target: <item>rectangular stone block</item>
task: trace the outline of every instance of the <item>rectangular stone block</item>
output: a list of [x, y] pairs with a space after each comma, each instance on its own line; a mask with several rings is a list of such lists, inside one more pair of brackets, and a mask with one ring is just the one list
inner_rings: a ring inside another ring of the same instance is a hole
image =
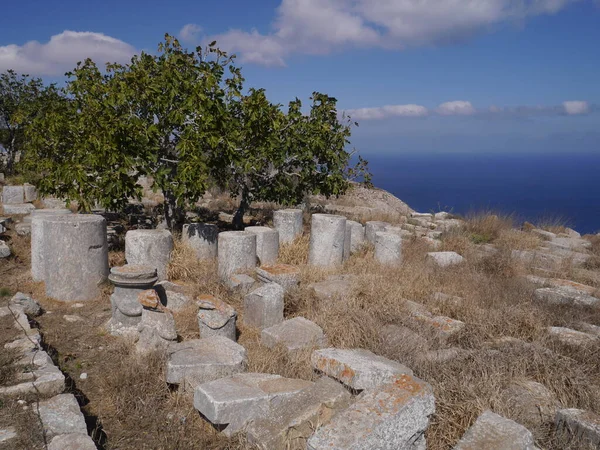
[[562, 409], [557, 412], [556, 419], [557, 435], [566, 442], [571, 441], [576, 438], [584, 444], [593, 445], [600, 447], [600, 416], [591, 412], [578, 409]]
[[322, 329], [315, 323], [302, 317], [296, 317], [262, 330], [261, 337], [262, 344], [270, 348], [274, 348], [278, 345], [283, 345], [290, 352], [305, 348], [316, 347], [323, 347], [327, 345], [327, 341]]
[[318, 429], [308, 441], [308, 450], [360, 450], [367, 449], [390, 450], [412, 450], [424, 448], [424, 433], [429, 423], [429, 416], [435, 412], [435, 400], [431, 386], [420, 379], [407, 374], [398, 376], [377, 388], [365, 391], [359, 395], [352, 406], [334, 416], [330, 423]]
[[244, 297], [244, 323], [249, 326], [263, 329], [277, 324], [283, 322], [284, 300], [284, 289], [278, 284], [274, 283], [270, 283], [251, 292]]
[[39, 403], [39, 415], [47, 438], [51, 438], [58, 435], [73, 433], [78, 433], [87, 434], [87, 429], [83, 414], [81, 413], [78, 402], [73, 394], [62, 394]]
[[23, 215], [30, 214], [35, 208], [34, 204], [26, 203], [19, 204], [3, 204], [3, 210], [4, 214], [11, 215]]
[[295, 266], [284, 264], [276, 264], [261, 267], [256, 269], [257, 278], [264, 283], [276, 283], [283, 287], [286, 291], [297, 286], [300, 281], [300, 270]]
[[328, 348], [314, 351], [310, 358], [313, 368], [331, 377], [356, 390], [371, 389], [389, 381], [402, 374], [412, 375], [411, 369], [399, 363], [377, 355], [367, 350], [361, 349], [346, 349]]
[[2, 193], [2, 202], [4, 205], [13, 204], [22, 204], [25, 202], [25, 198], [23, 186], [4, 186]]
[[536, 450], [533, 436], [530, 431], [523, 426], [513, 421], [496, 414], [489, 410], [483, 412], [472, 427], [467, 431], [454, 450], [473, 450], [477, 449], [496, 450]]

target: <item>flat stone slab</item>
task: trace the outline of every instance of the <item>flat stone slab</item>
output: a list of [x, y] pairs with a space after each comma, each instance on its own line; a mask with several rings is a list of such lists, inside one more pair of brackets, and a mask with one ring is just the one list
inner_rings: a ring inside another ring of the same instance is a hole
[[164, 305], [172, 311], [180, 311], [192, 303], [192, 297], [191, 293], [192, 289], [190, 287], [168, 281], [161, 281], [153, 286], [157, 292], [163, 305]]
[[9, 302], [9, 306], [12, 308], [16, 307], [22, 309], [25, 314], [32, 316], [37, 316], [41, 314], [42, 310], [40, 304], [29, 296], [18, 291], [11, 299]]
[[342, 298], [352, 293], [352, 288], [356, 277], [352, 275], [337, 275], [326, 278], [326, 280], [309, 285], [309, 287], [313, 292], [315, 296], [321, 300], [327, 300], [337, 298]]
[[547, 278], [534, 275], [527, 275], [526, 278], [529, 281], [542, 287], [551, 287], [562, 288], [567, 291], [574, 291], [585, 294], [593, 296], [598, 290], [597, 288], [579, 283], [570, 280], [555, 278]]
[[83, 414], [81, 412], [77, 401], [73, 394], [60, 394], [48, 400], [40, 402], [39, 407], [39, 414], [46, 436], [49, 438], [60, 435], [74, 433], [87, 434], [87, 429]]
[[96, 450], [96, 446], [94, 442], [88, 435], [80, 433], [72, 433], [68, 434], [65, 434], [54, 437], [48, 446], [48, 450]]
[[308, 441], [307, 449], [312, 450], [361, 450], [365, 449], [394, 450], [425, 449], [425, 444], [423, 435], [429, 423], [429, 416], [435, 412], [435, 401], [432, 388], [429, 384], [411, 375], [406, 374], [396, 377], [374, 389], [365, 391], [359, 395], [351, 407], [335, 415], [328, 424], [319, 428]]
[[312, 367], [354, 389], [359, 390], [374, 388], [393, 379], [398, 375], [405, 374], [412, 375], [411, 369], [399, 363], [377, 355], [367, 350], [361, 349], [346, 349], [328, 348], [314, 351], [311, 357]]
[[474, 450], [478, 449], [493, 450], [536, 450], [532, 433], [523, 426], [513, 421], [496, 414], [489, 410], [483, 412], [474, 424], [465, 434], [459, 442], [454, 448], [454, 450]]
[[262, 330], [261, 335], [261, 340], [262, 344], [269, 348], [273, 348], [279, 345], [283, 345], [290, 352], [306, 348], [317, 347], [321, 348], [327, 345], [327, 341], [322, 329], [318, 325], [311, 321], [302, 317], [297, 317], [292, 319], [286, 320], [281, 323]]
[[196, 387], [194, 394], [194, 407], [208, 419], [211, 423], [219, 425], [228, 425], [223, 431], [229, 436], [243, 428], [246, 424], [257, 416], [265, 414], [274, 400], [293, 395], [313, 385], [310, 381], [285, 378], [277, 375], [258, 373], [245, 373], [204, 383]]
[[596, 307], [600, 307], [600, 299], [587, 294], [572, 290], [566, 289], [562, 287], [549, 287], [545, 288], [535, 289], [534, 294], [537, 299], [551, 304]]
[[212, 336], [207, 338], [187, 341], [170, 345], [168, 352], [166, 379], [167, 383], [180, 385], [185, 389], [193, 389], [200, 384], [239, 373], [247, 370], [247, 353], [245, 348], [229, 339], [221, 336]]
[[581, 440], [582, 443], [600, 446], [600, 416], [588, 411], [577, 409], [560, 409], [556, 415], [556, 422], [557, 434], [565, 440], [570, 441], [574, 438]]
[[441, 338], [447, 338], [461, 331], [465, 326], [464, 322], [444, 316], [434, 316], [428, 313], [423, 313], [417, 312], [412, 314], [412, 318], [416, 321], [427, 326], [438, 334]]
[[29, 214], [36, 209], [34, 205], [30, 203], [24, 203], [22, 204], [6, 204], [2, 205], [3, 207], [4, 214], [9, 215], [24, 215]]
[[505, 404], [510, 408], [511, 415], [518, 423], [531, 428], [540, 426], [546, 422], [552, 422], [559, 407], [559, 403], [555, 395], [547, 388], [541, 384], [531, 380], [522, 380], [509, 385], [506, 389], [501, 392], [500, 397]]
[[592, 334], [574, 330], [569, 328], [561, 327], [548, 327], [548, 333], [552, 336], [556, 337], [560, 342], [567, 345], [576, 346], [584, 346], [600, 342], [600, 341], [596, 336]]
[[9, 427], [5, 429], [0, 429], [0, 444], [6, 443], [7, 442], [17, 437], [17, 433], [15, 428], [13, 427]]
[[382, 327], [380, 331], [380, 337], [389, 348], [409, 348], [419, 353], [423, 351], [428, 350], [430, 346], [428, 341], [423, 337], [409, 328], [402, 326], [391, 324]]
[[316, 425], [323, 425], [329, 422], [334, 413], [348, 406], [351, 401], [351, 395], [345, 388], [335, 381], [327, 377], [322, 377], [315, 383], [294, 395], [279, 399], [269, 410], [250, 423], [246, 431], [246, 436], [249, 442], [262, 450], [281, 450], [306, 448], [306, 439], [312, 435]]
[[276, 264], [274, 265], [270, 265], [262, 266], [256, 269], [257, 278], [264, 283], [276, 283], [282, 286], [286, 290], [296, 287], [300, 281], [300, 271], [298, 267], [292, 265], [282, 264]]
[[20, 204], [24, 203], [25, 197], [24, 190], [24, 186], [20, 185], [8, 185], [3, 187], [2, 192], [2, 197], [1, 199], [4, 206], [15, 204]]
[[427, 260], [436, 265], [440, 267], [447, 267], [459, 264], [465, 261], [465, 260], [462, 256], [455, 252], [447, 252], [431, 252], [427, 253]]

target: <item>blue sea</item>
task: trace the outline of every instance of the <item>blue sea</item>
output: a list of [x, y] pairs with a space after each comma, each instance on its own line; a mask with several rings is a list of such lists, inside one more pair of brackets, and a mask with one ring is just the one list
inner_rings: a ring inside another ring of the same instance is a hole
[[464, 215], [470, 212], [486, 210], [515, 214], [518, 220], [534, 222], [541, 219], [552, 219], [561, 218], [581, 233], [595, 233], [600, 231], [600, 152], [596, 154], [563, 153], [495, 154], [467, 153], [381, 155], [373, 154], [366, 155], [373, 177], [374, 185], [390, 192], [420, 212], [438, 211], [442, 210]]

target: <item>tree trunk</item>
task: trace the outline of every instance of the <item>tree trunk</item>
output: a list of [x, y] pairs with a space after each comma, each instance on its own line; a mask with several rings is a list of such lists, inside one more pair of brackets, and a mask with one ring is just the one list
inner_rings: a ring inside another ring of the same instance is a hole
[[239, 206], [235, 213], [233, 217], [232, 222], [234, 229], [239, 230], [244, 230], [244, 225], [243, 218], [245, 213], [250, 206], [249, 193], [246, 189], [243, 189]]
[[164, 210], [165, 220], [168, 228], [172, 231], [181, 231], [183, 223], [185, 216], [184, 211], [177, 204], [176, 198], [171, 191], [164, 191], [163, 193], [165, 198], [164, 205]]

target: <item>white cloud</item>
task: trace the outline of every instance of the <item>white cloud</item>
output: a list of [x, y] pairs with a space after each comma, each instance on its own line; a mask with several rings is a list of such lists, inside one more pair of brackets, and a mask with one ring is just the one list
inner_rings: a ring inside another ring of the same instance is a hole
[[277, 9], [272, 32], [263, 35], [255, 30], [248, 32], [236, 29], [212, 37], [223, 50], [239, 53], [243, 61], [269, 65], [284, 65], [285, 58], [294, 53], [311, 54], [325, 54], [351, 47], [401, 49], [410, 46], [447, 43], [471, 36], [476, 33], [492, 30], [494, 26], [506, 23], [520, 23], [529, 17], [556, 13], [570, 4], [581, 0], [380, 0], [283, 0]]
[[476, 111], [471, 102], [467, 101], [452, 101], [450, 102], [446, 102], [441, 104], [436, 108], [436, 112], [441, 115], [472, 115], [476, 113]]
[[180, 39], [184, 42], [194, 44], [198, 42], [200, 32], [202, 31], [202, 28], [196, 24], [191, 23], [183, 26], [178, 34]]
[[428, 109], [424, 106], [412, 104], [405, 105], [388, 105], [380, 107], [376, 107], [353, 109], [344, 111], [353, 119], [358, 120], [373, 120], [382, 119], [390, 117], [423, 117], [428, 115]]
[[108, 62], [127, 62], [136, 51], [134, 47], [121, 40], [100, 33], [90, 32], [79, 32], [67, 30], [59, 34], [52, 36], [47, 43], [41, 43], [37, 41], [30, 41], [22, 45], [13, 45], [0, 46], [0, 72], [12, 69], [18, 72], [34, 75], [61, 75], [75, 67], [77, 62], [91, 58], [100, 66]]
[[590, 112], [590, 104], [586, 101], [564, 101], [563, 106], [564, 110], [567, 115], [577, 115], [586, 114]]

